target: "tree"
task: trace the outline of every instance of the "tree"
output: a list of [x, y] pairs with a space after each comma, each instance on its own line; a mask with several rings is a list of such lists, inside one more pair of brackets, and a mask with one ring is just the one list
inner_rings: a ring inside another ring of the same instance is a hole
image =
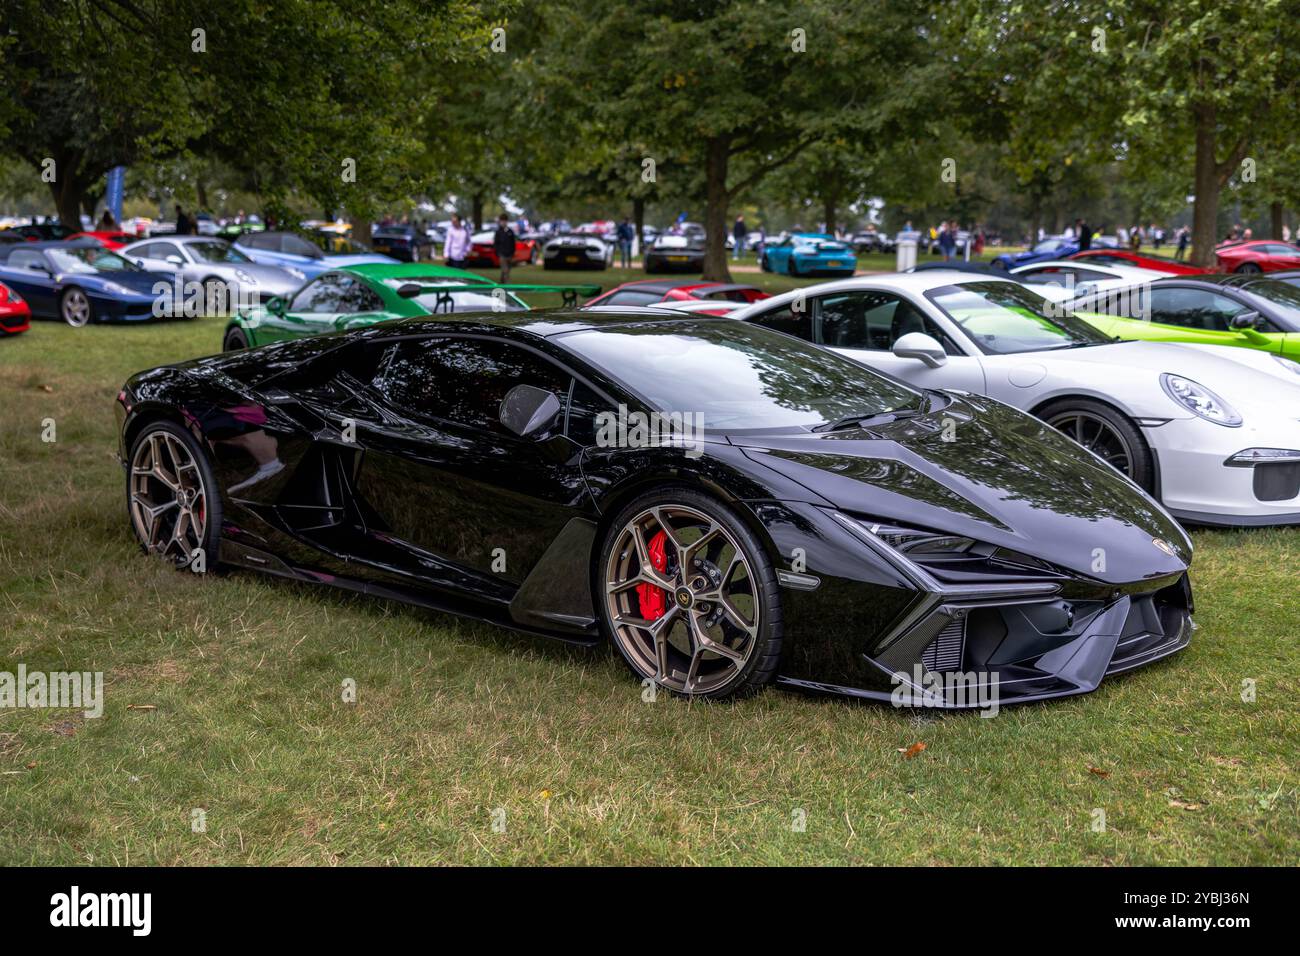
[[[787, 2], [720, 0], [710, 3], [684, 0], [591, 0], [550, 9], [560, 24], [547, 58], [552, 92], [583, 104], [594, 117], [588, 131], [613, 142], [644, 143], [648, 152], [635, 160], [635, 172], [649, 171], [651, 181], [703, 200], [707, 242], [704, 277], [729, 280], [725, 245], [729, 206], [759, 185], [768, 174], [791, 163], [816, 143], [875, 127], [919, 88], [916, 68], [926, 61], [920, 14], [911, 6], [878, 0], [847, 6], [835, 0], [794, 0]], [[685, 181], [668, 184], [662, 178], [670, 164], [685, 171]]]

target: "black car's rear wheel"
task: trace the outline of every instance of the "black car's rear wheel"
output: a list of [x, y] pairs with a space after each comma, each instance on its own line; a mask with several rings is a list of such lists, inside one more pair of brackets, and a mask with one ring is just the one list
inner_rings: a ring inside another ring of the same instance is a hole
[[781, 605], [774, 571], [758, 540], [727, 508], [707, 496], [685, 488], [632, 501], [615, 518], [605, 538], [597, 580], [602, 616], [614, 644], [636, 675], [677, 694], [699, 697], [724, 697], [756, 691], [774, 676], [781, 651]]
[[1149, 492], [1154, 491], [1154, 469], [1149, 448], [1135, 425], [1123, 414], [1101, 403], [1085, 399], [1067, 399], [1051, 405], [1041, 411], [1039, 416], [1050, 425], [1100, 457]]
[[148, 423], [132, 442], [127, 479], [128, 508], [134, 532], [144, 551], [170, 561], [180, 568], [186, 568], [201, 560], [205, 571], [216, 563], [220, 507], [210, 466], [194, 438], [181, 427], [169, 421]]

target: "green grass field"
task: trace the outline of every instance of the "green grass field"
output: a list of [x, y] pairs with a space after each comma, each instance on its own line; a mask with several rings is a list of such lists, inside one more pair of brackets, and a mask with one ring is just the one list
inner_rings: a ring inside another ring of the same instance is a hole
[[[200, 321], [76, 330], [48, 321], [0, 346], [0, 670], [102, 670], [106, 681], [104, 717], [90, 720], [69, 711], [0, 710], [0, 864], [414, 864], [447, 863], [1295, 864], [1300, 861], [1300, 716], [1297, 712], [1300, 530], [1194, 534], [1199, 631], [1187, 652], [1080, 698], [1004, 710], [995, 718], [910, 712], [772, 690], [736, 705], [691, 703], [661, 695], [650, 704], [611, 649], [581, 650], [415, 609], [243, 573], [181, 574], [141, 555], [128, 532], [111, 408], [117, 389], [134, 370], [216, 351], [222, 322]], [[739, 273], [736, 278], [782, 289], [789, 280]], [[571, 275], [610, 286], [626, 274]], [[343, 682], [356, 680], [356, 704], [342, 702]], [[42, 442], [44, 419], [54, 419], [57, 441]], [[517, 270], [516, 280], [543, 280], [542, 270]], [[1255, 681], [1256, 701], [1241, 699], [1247, 679]], [[1105, 832], [1093, 831], [1096, 809], [1106, 813]], [[918, 742], [927, 748], [909, 760], [900, 751]]]

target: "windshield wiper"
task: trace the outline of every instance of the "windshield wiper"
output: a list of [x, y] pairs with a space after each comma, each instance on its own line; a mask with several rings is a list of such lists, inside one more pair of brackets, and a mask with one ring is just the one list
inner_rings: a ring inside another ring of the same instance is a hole
[[813, 427], [812, 432], [830, 432], [842, 430], [852, 427], [869, 427], [870, 425], [885, 424], [900, 420], [915, 418], [924, 414], [924, 410], [913, 408], [904, 408], [868, 414], [847, 416], [834, 421]]

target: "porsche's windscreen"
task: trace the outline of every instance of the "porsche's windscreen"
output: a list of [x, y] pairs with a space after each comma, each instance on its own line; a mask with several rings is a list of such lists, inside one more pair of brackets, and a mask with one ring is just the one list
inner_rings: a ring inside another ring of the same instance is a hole
[[197, 260], [210, 263], [247, 263], [251, 261], [248, 257], [228, 243], [218, 240], [188, 243], [188, 247]]
[[839, 355], [760, 326], [723, 320], [650, 323], [626, 326], [609, 326], [563, 334], [553, 340], [623, 384], [660, 411], [702, 415], [705, 429], [725, 431], [810, 428], [850, 417], [921, 406], [922, 393]]
[[1035, 292], [1015, 283], [999, 281], [975, 281], [936, 288], [926, 293], [927, 298], [964, 331], [984, 354], [1009, 354], [1067, 347], [1110, 343], [1112, 339]]

